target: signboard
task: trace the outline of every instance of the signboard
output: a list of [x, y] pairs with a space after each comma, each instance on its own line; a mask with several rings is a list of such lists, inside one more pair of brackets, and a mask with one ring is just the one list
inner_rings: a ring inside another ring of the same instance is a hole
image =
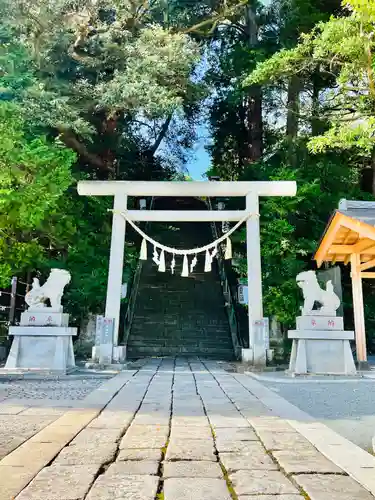
[[127, 294], [127, 289], [128, 285], [127, 283], [123, 283], [121, 289], [121, 297], [122, 299], [126, 298]]
[[101, 333], [103, 320], [103, 316], [99, 315], [96, 318], [96, 323], [95, 342], [95, 346], [100, 346], [101, 340]]
[[112, 360], [113, 341], [114, 329], [114, 319], [112, 318], [102, 317], [101, 323], [100, 336], [99, 361], [100, 364], [105, 365], [111, 364]]
[[268, 318], [264, 318], [260, 320], [255, 320], [253, 323], [253, 327], [255, 331], [255, 333], [256, 343], [261, 344], [261, 342], [264, 342], [264, 349], [266, 350], [270, 348], [269, 324], [269, 320]]
[[241, 304], [248, 304], [248, 286], [246, 285], [239, 285], [238, 288], [238, 302]]
[[104, 316], [102, 323], [100, 343], [103, 344], [112, 344], [113, 342], [114, 323], [114, 319], [112, 318], [105, 318]]

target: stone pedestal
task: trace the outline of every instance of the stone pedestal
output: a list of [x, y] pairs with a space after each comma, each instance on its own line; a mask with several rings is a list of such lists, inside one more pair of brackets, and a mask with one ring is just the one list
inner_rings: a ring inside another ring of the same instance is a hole
[[289, 369], [289, 373], [297, 375], [310, 374], [351, 375], [357, 374], [349, 341], [354, 339], [354, 331], [343, 331], [343, 317], [331, 317], [319, 315], [316, 316], [302, 316], [297, 318], [297, 330], [292, 330], [288, 332], [288, 337], [293, 339], [293, 343]]
[[29, 310], [21, 315], [21, 326], [10, 327], [9, 334], [14, 336], [12, 346], [5, 367], [6, 370], [13, 371], [34, 371], [64, 373], [75, 368], [75, 361], [74, 357], [72, 337], [77, 335], [77, 328], [68, 328], [69, 315], [46, 307], [38, 310]]

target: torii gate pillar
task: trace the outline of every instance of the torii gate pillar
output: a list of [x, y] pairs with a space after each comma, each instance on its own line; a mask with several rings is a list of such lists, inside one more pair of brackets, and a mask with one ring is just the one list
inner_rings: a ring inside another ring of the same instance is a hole
[[[242, 359], [257, 365], [266, 365], [266, 360], [267, 340], [264, 326], [266, 322], [263, 317], [262, 275], [261, 268], [260, 233], [260, 225], [259, 216], [249, 217], [246, 223], [247, 268], [248, 288], [248, 308], [249, 330], [249, 349], [242, 349]], [[251, 193], [246, 196], [246, 211], [255, 214], [259, 214], [259, 199], [256, 194]]]
[[112, 350], [112, 361], [123, 361], [126, 357], [126, 346], [119, 345], [119, 331], [121, 288], [122, 283], [125, 239], [125, 219], [118, 213], [127, 209], [127, 196], [145, 197], [150, 196], [222, 197], [246, 197], [246, 210], [228, 211], [157, 211], [133, 210], [127, 211], [127, 216], [133, 221], [207, 221], [239, 221], [247, 214], [253, 215], [246, 221], [249, 312], [249, 348], [242, 350], [242, 360], [258, 365], [265, 365], [266, 361], [268, 322], [263, 316], [259, 213], [259, 196], [295, 196], [297, 187], [294, 181], [245, 182], [225, 181], [221, 182], [129, 181], [80, 181], [78, 185], [78, 193], [82, 195], [105, 196], [114, 196], [114, 208], [106, 303], [106, 316], [114, 320], [114, 330]]

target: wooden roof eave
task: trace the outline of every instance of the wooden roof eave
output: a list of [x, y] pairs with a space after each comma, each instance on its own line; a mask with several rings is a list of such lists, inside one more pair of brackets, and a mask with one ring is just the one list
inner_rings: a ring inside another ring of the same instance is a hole
[[[343, 214], [338, 211], [336, 211], [327, 226], [318, 248], [314, 256], [314, 261], [315, 259], [319, 268], [325, 260], [331, 260], [326, 258], [329, 251], [335, 240], [336, 235], [341, 227], [344, 227], [358, 234], [360, 238], [366, 238], [374, 241], [375, 246], [375, 227], [366, 223]], [[352, 246], [353, 252], [351, 253], [361, 253], [362, 246], [358, 244]], [[335, 245], [335, 253], [340, 253], [339, 248], [340, 245]], [[345, 246], [347, 250], [348, 245]], [[347, 252], [343, 252], [343, 253], [347, 254]]]
[[341, 226], [340, 222], [342, 214], [340, 212], [336, 211], [328, 223], [317, 250], [313, 258], [317, 262], [317, 266], [320, 267], [324, 261], [327, 255], [329, 248], [333, 244], [335, 237]]

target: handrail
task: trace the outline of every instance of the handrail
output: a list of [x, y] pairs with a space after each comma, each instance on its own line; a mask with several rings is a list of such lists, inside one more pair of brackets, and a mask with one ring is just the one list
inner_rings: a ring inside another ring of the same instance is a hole
[[[235, 353], [237, 358], [241, 358], [241, 351], [242, 347], [245, 347], [241, 334], [240, 323], [237, 312], [238, 302], [236, 294], [231, 286], [227, 275], [226, 264], [223, 253], [223, 249], [219, 246], [217, 258], [220, 280], [225, 300], [225, 306], [228, 317], [229, 324]], [[211, 222], [211, 229], [215, 240], [220, 236], [215, 222]], [[208, 202], [209, 207], [212, 211], [212, 203], [209, 197]]]
[[[127, 345], [127, 343], [131, 328], [135, 309], [136, 300], [138, 293], [139, 284], [143, 266], [144, 261], [138, 260], [137, 266], [133, 275], [133, 277], [128, 304], [124, 318], [124, 334], [122, 342], [123, 345]], [[150, 204], [150, 211], [153, 207], [154, 203], [154, 197], [152, 197]], [[149, 222], [148, 221], [145, 225], [146, 230], [148, 228]]]

